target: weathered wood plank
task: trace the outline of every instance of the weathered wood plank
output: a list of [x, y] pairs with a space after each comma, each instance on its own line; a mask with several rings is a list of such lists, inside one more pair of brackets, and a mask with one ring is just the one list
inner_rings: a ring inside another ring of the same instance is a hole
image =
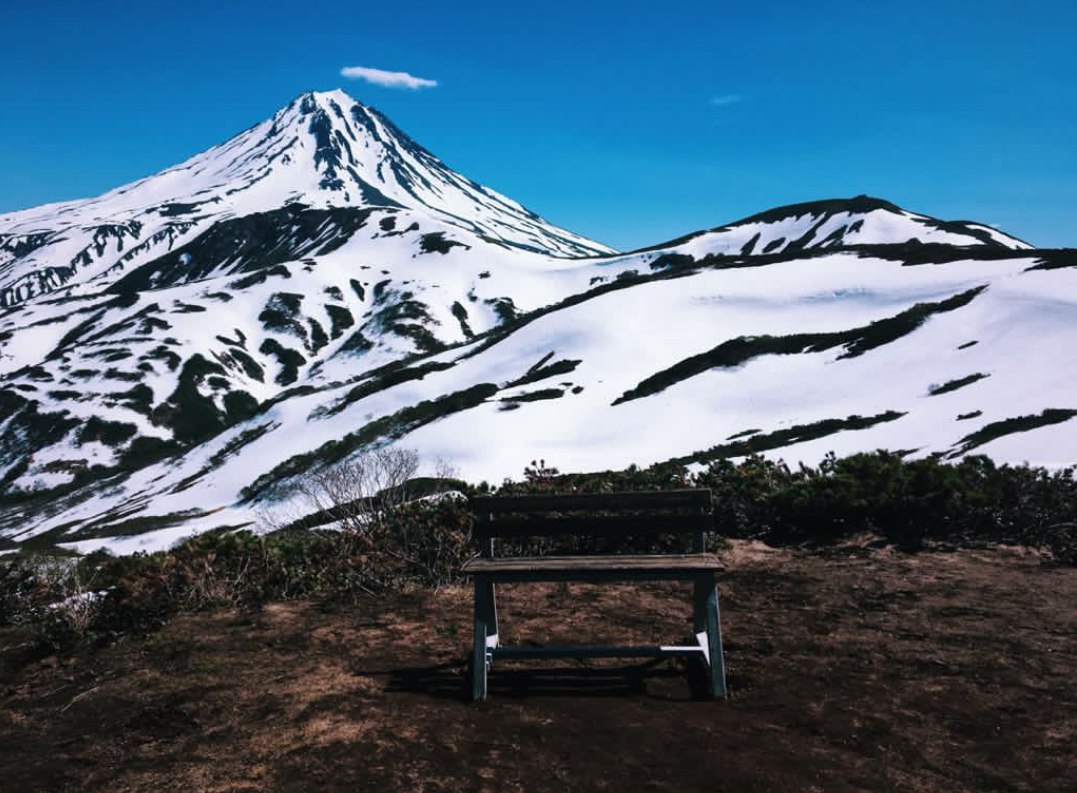
[[510, 518], [475, 523], [474, 534], [481, 539], [492, 537], [542, 536], [573, 534], [596, 536], [619, 536], [637, 534], [696, 533], [710, 530], [713, 526], [712, 516], [704, 514], [689, 515], [645, 515], [572, 517], [554, 517]]
[[718, 557], [712, 554], [663, 554], [631, 555], [569, 556], [474, 558], [464, 564], [463, 572], [471, 575], [519, 572], [553, 572], [557, 571], [625, 573], [649, 571], [717, 572], [724, 569]]
[[487, 623], [489, 608], [486, 601], [489, 583], [476, 579], [474, 589], [474, 640], [472, 658], [472, 700], [476, 702], [485, 700], [487, 692], [487, 658], [488, 646], [487, 642], [488, 632]]
[[535, 513], [559, 511], [691, 508], [696, 509], [711, 508], [711, 491], [706, 488], [661, 491], [638, 491], [595, 494], [533, 495], [511, 496], [483, 496], [471, 498], [471, 508], [477, 513], [499, 514], [516, 512], [521, 513]]
[[554, 582], [575, 582], [596, 584], [608, 582], [643, 581], [692, 581], [699, 571], [688, 569], [622, 570], [605, 571], [593, 570], [513, 571], [475, 575], [499, 583]]
[[498, 610], [497, 610], [495, 586], [493, 582], [486, 582], [486, 589], [484, 598], [486, 607], [486, 618], [485, 622], [486, 634], [486, 643], [488, 648], [496, 648], [499, 644]]
[[701, 643], [705, 638], [707, 650], [706, 654], [709, 677], [709, 693], [712, 698], [726, 698], [726, 680], [717, 587], [712, 580], [701, 577], [695, 584], [697, 602], [704, 612], [705, 626], [705, 634], [696, 634]]
[[577, 581], [594, 583], [609, 581], [692, 581], [703, 575], [713, 576], [722, 569], [722, 562], [710, 554], [668, 554], [660, 556], [634, 557], [629, 556], [505, 557], [494, 559], [473, 558], [464, 565], [464, 573], [475, 576], [475, 580], [507, 583], [535, 581]]
[[655, 645], [650, 646], [601, 647], [589, 646], [558, 647], [554, 646], [499, 648], [493, 650], [492, 655], [496, 659], [520, 660], [550, 658], [580, 658], [593, 657], [606, 658], [629, 657], [652, 657], [656, 658], [698, 655], [704, 653], [704, 648], [697, 646]]

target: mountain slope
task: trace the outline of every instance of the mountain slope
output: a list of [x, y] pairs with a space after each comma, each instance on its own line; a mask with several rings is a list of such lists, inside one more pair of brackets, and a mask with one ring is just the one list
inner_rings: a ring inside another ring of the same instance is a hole
[[[750, 259], [683, 265], [617, 278], [605, 264], [580, 262], [584, 274], [607, 272], [608, 280], [447, 350], [339, 382], [303, 389], [262, 406], [256, 415], [171, 459], [109, 480], [106, 488], [84, 488], [29, 510], [9, 510], [2, 518], [10, 534], [26, 538], [38, 533], [77, 543], [84, 550], [103, 544], [123, 550], [160, 546], [193, 530], [249, 522], [266, 503], [287, 497], [289, 477], [373, 445], [394, 441], [454, 461], [468, 478], [497, 480], [538, 455], [568, 469], [599, 469], [676, 459], [694, 463], [766, 450], [789, 459], [815, 462], [827, 452], [887, 448], [954, 458], [975, 450], [1006, 461], [1069, 465], [1077, 435], [1072, 328], [1077, 305], [1072, 258], [1035, 252], [910, 267], [900, 262], [843, 251], [755, 264]], [[151, 529], [126, 541], [107, 538]], [[683, 366], [707, 355], [706, 365]]]
[[[365, 449], [396, 442], [454, 462], [468, 478], [498, 480], [539, 456], [567, 469], [599, 469], [674, 460], [698, 464], [758, 451], [814, 463], [825, 454], [881, 447], [950, 458], [983, 451], [1003, 461], [1069, 465], [1077, 430], [1073, 357], [1077, 311], [1077, 260], [1073, 251], [1043, 251], [982, 224], [936, 220], [866, 196], [785, 206], [634, 253], [618, 254], [551, 226], [514, 203], [451, 172], [375, 112], [336, 92], [304, 95], [258, 126], [174, 169], [91, 200], [38, 208], [4, 217], [10, 259], [0, 259], [0, 273], [14, 298], [0, 316], [0, 542], [63, 542], [125, 550], [160, 547], [192, 531], [250, 522], [259, 510], [288, 499], [295, 475]], [[90, 248], [73, 268], [65, 256]], [[59, 269], [65, 277], [41, 293]]]

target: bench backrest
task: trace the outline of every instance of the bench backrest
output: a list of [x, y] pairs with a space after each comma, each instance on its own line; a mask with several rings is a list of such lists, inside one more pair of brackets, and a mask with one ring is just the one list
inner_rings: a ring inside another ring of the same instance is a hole
[[[677, 490], [554, 495], [486, 496], [472, 498], [470, 503], [476, 518], [475, 533], [484, 557], [493, 557], [493, 538], [504, 537], [572, 535], [611, 536], [686, 533], [694, 534], [693, 549], [697, 552], [705, 552], [705, 536], [712, 526], [712, 495], [708, 488]], [[598, 512], [607, 514], [577, 514]]]

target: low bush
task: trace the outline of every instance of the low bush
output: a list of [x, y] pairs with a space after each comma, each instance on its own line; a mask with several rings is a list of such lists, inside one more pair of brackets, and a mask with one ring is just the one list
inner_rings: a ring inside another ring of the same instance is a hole
[[9, 559], [0, 565], [0, 624], [20, 625], [28, 630], [43, 649], [54, 650], [80, 642], [92, 633], [99, 614], [103, 594], [95, 588], [96, 569], [94, 565], [76, 557], [57, 553], [35, 553]]
[[1054, 471], [1027, 466], [998, 465], [985, 456], [967, 456], [955, 464], [932, 458], [908, 460], [898, 453], [880, 451], [839, 458], [830, 453], [818, 466], [789, 467], [786, 463], [753, 454], [736, 463], [723, 458], [693, 471], [676, 463], [589, 474], [563, 474], [543, 461], [532, 462], [521, 481], [504, 483], [498, 488], [481, 485], [481, 491], [507, 494], [652, 490], [709, 486], [714, 496], [714, 531], [718, 536], [760, 539], [772, 544], [827, 544], [865, 533], [876, 534], [904, 550], [917, 550], [929, 542], [963, 546], [997, 543], [1033, 546], [1048, 550], [1058, 561], [1077, 565], [1077, 479], [1073, 468]]
[[865, 532], [877, 534], [905, 550], [916, 550], [929, 541], [964, 546], [991, 543], [1028, 545], [1049, 549], [1060, 562], [1077, 563], [1077, 539], [1072, 529], [1077, 517], [1077, 482], [1072, 469], [1053, 471], [1025, 466], [998, 465], [984, 456], [969, 456], [954, 465], [933, 459], [906, 460], [899, 454], [879, 451], [838, 458], [829, 454], [818, 467], [802, 466], [794, 471], [783, 463], [754, 456], [737, 465], [725, 460], [715, 462], [693, 478], [698, 485], [711, 487], [715, 494], [717, 530], [730, 536], [757, 537], [772, 543], [825, 543]]
[[[79, 558], [33, 553], [0, 557], [0, 624], [19, 624], [31, 630], [43, 647], [55, 648], [153, 630], [177, 613], [223, 607], [255, 609], [268, 601], [313, 598], [349, 602], [389, 590], [460, 582], [460, 565], [475, 551], [471, 537], [472, 518], [465, 494], [594, 493], [708, 487], [713, 491], [715, 537], [757, 538], [772, 544], [824, 545], [868, 532], [910, 552], [931, 545], [962, 547], [1002, 543], [1046, 548], [1060, 563], [1077, 564], [1077, 485], [1072, 468], [1058, 471], [996, 464], [984, 456], [970, 456], [953, 465], [935, 459], [907, 460], [897, 453], [877, 452], [840, 458], [830, 455], [818, 467], [794, 467], [754, 455], [736, 463], [721, 459], [695, 471], [676, 464], [585, 474], [564, 474], [543, 461], [531, 462], [521, 480], [474, 487], [440, 476], [430, 479], [414, 478], [414, 460], [406, 455], [365, 460], [374, 467], [328, 471], [305, 480], [309, 513], [319, 515], [318, 521], [301, 520], [261, 535], [249, 531], [205, 533], [164, 552], [114, 558], [102, 552]], [[602, 550], [673, 550], [665, 545], [684, 538], [631, 538]], [[583, 538], [556, 546], [542, 539], [525, 546], [528, 551], [593, 551], [596, 542]], [[525, 545], [506, 543], [502, 551], [524, 550]], [[333, 520], [334, 530], [315, 526]]]

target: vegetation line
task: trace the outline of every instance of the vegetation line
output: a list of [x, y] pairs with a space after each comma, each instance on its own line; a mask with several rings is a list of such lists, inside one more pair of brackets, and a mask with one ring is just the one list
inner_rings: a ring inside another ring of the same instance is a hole
[[932, 396], [948, 393], [954, 391], [988, 377], [988, 374], [980, 373], [975, 373], [965, 377], [949, 381], [941, 385], [929, 387], [928, 393]]
[[894, 316], [875, 321], [867, 325], [843, 331], [797, 334], [786, 336], [743, 336], [726, 341], [708, 351], [685, 359], [647, 378], [615, 400], [614, 405], [659, 393], [674, 384], [714, 368], [731, 368], [745, 363], [757, 357], [770, 354], [784, 355], [823, 351], [844, 345], [845, 351], [839, 358], [852, 358], [905, 336], [917, 329], [933, 314], [951, 311], [965, 306], [985, 289], [985, 285], [960, 293], [942, 301], [931, 303], [918, 303]]
[[1077, 416], [1077, 410], [1069, 409], [1047, 408], [1040, 413], [1011, 418], [986, 424], [978, 430], [962, 438], [958, 448], [948, 456], [957, 457], [1001, 437], [1067, 421]]
[[709, 449], [669, 460], [671, 464], [707, 463], [716, 460], [732, 457], [745, 456], [780, 447], [817, 439], [848, 430], [859, 430], [868, 428], [877, 424], [896, 420], [907, 414], [891, 410], [883, 413], [867, 417], [853, 415], [843, 419], [826, 419], [812, 423], [799, 425], [765, 434], [758, 433], [734, 442], [717, 445]]
[[[168, 551], [117, 557], [102, 551], [79, 558], [59, 549], [18, 547], [18, 553], [0, 556], [0, 625], [26, 629], [44, 652], [155, 630], [176, 614], [221, 607], [256, 608], [269, 601], [308, 598], [345, 602], [374, 593], [461, 581], [460, 565], [474, 552], [471, 511], [466, 496], [491, 494], [592, 493], [707, 487], [714, 493], [713, 534], [785, 545], [824, 547], [867, 532], [900, 549], [979, 547], [1001, 543], [1040, 548], [1060, 563], [1077, 564], [1077, 481], [1073, 467], [1059, 471], [995, 464], [985, 456], [971, 455], [954, 464], [933, 457], [909, 460], [900, 452], [877, 452], [840, 458], [830, 454], [817, 466], [791, 467], [753, 454], [736, 463], [723, 458], [691, 471], [680, 461], [618, 471], [564, 474], [543, 462], [524, 469], [524, 479], [491, 486], [458, 481], [446, 470], [431, 478], [416, 479], [415, 453], [395, 450], [366, 454], [308, 473], [300, 490], [302, 513], [298, 521], [278, 512], [262, 517], [264, 534], [229, 530], [211, 531], [189, 539]], [[504, 552], [668, 552], [676, 549], [671, 538], [621, 536], [606, 538], [520, 539]], [[872, 423], [891, 413], [865, 419], [831, 420], [830, 427]], [[1045, 411], [1040, 421], [1077, 411]], [[338, 524], [334, 530], [312, 528], [329, 520]], [[381, 468], [369, 461], [388, 460]]]

